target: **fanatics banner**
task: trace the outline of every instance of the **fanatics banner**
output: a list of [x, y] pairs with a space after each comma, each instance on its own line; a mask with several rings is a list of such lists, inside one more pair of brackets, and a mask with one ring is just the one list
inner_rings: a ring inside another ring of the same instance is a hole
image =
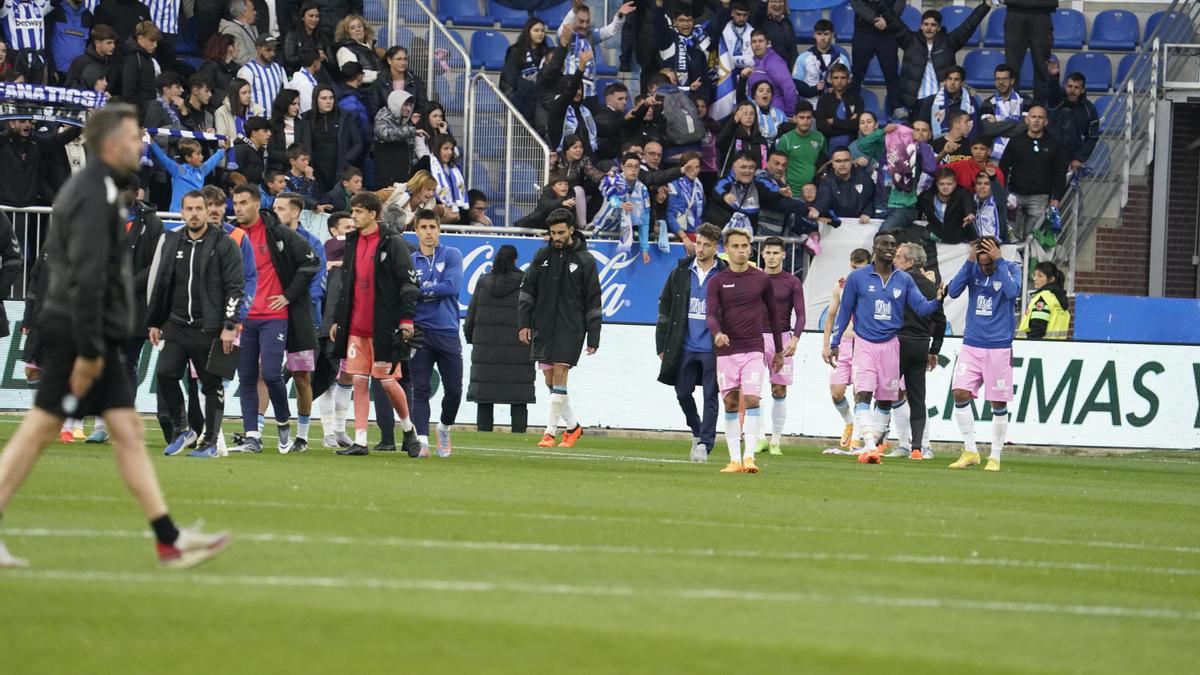
[[27, 119], [54, 122], [78, 126], [84, 126], [90, 111], [103, 106], [107, 101], [105, 95], [96, 91], [18, 83], [0, 83], [0, 121]]

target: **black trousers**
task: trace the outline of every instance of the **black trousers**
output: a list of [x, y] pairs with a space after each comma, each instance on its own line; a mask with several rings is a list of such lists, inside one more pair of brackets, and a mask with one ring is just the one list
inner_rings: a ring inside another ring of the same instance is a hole
[[909, 404], [912, 433], [912, 447], [918, 448], [922, 445], [927, 418], [926, 395], [926, 376], [930, 343], [930, 338], [910, 338], [901, 336], [899, 340], [900, 346], [900, 374], [904, 378], [906, 395]]
[[852, 72], [851, 89], [856, 93], [861, 90], [871, 58], [877, 58], [885, 80], [887, 96], [885, 106], [889, 114], [899, 103], [899, 63], [897, 42], [891, 33], [878, 31], [873, 28], [869, 29], [856, 28], [852, 40]]
[[202, 391], [206, 400], [206, 405], [204, 425], [211, 437], [215, 440], [215, 432], [221, 428], [224, 404], [224, 390], [220, 376], [209, 372], [205, 368], [210, 350], [217, 334], [169, 323], [163, 329], [164, 345], [160, 354], [156, 369], [158, 388], [161, 393], [159, 416], [160, 420], [170, 419], [176, 434], [190, 425], [185, 416], [183, 391], [179, 384], [188, 376], [188, 362], [196, 364]]
[[[511, 404], [511, 433], [524, 434], [528, 428], [528, 404]], [[477, 403], [477, 430], [483, 432], [492, 432], [494, 428], [494, 408], [496, 404], [490, 403]]]
[[1014, 88], [1020, 87], [1022, 65], [1026, 51], [1031, 52], [1031, 59], [1034, 70], [1034, 89], [1035, 97], [1044, 95], [1046, 85], [1049, 79], [1047, 62], [1051, 54], [1053, 35], [1052, 21], [1050, 12], [1032, 12], [1014, 11], [1010, 9], [1007, 13], [1005, 21], [1005, 62], [1013, 71], [1015, 79]]

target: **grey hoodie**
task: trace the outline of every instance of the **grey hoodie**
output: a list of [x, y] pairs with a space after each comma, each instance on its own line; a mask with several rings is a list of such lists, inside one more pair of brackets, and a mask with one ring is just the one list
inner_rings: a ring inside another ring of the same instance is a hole
[[230, 35], [233, 39], [237, 50], [234, 60], [239, 66], [243, 66], [247, 63], [255, 59], [256, 53], [255, 43], [258, 37], [258, 31], [255, 25], [248, 25], [235, 21], [222, 18], [219, 24], [219, 33]]

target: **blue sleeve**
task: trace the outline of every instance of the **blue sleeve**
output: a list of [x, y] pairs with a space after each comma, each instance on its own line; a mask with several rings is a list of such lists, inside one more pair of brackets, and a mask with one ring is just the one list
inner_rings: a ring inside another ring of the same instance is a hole
[[147, 144], [155, 158], [164, 170], [172, 177], [178, 177], [182, 170], [182, 166], [168, 156], [155, 142]]
[[667, 223], [669, 231], [673, 234], [677, 234], [681, 229], [678, 224], [678, 218], [686, 212], [687, 203], [678, 189], [674, 189], [672, 184], [672, 189], [668, 191], [667, 214]]
[[1012, 300], [1020, 297], [1021, 293], [1021, 284], [1020, 280], [1022, 272], [1020, 265], [1013, 261], [1002, 260], [997, 271], [999, 277], [1002, 285], [1001, 290], [1002, 295], [1005, 299]]
[[244, 286], [244, 297], [243, 308], [239, 311], [238, 322], [243, 321], [253, 303], [257, 288], [257, 268], [252, 246], [248, 237], [242, 237], [241, 248], [245, 281]]
[[926, 317], [932, 314], [940, 308], [942, 304], [941, 301], [928, 299], [921, 292], [915, 281], [910, 277], [907, 283], [906, 296], [906, 303], [910, 307], [921, 317]]
[[648, 252], [650, 247], [650, 223], [651, 217], [649, 193], [645, 186], [638, 186], [642, 189], [638, 191], [642, 204], [641, 212], [638, 224], [638, 228], [640, 240], [640, 245], [642, 252]]
[[211, 173], [224, 157], [226, 153], [225, 148], [219, 148], [209, 159], [204, 162], [201, 168], [202, 174], [206, 176]]
[[429, 298], [458, 297], [463, 274], [463, 262], [461, 252], [457, 249], [448, 247], [445, 262], [445, 266], [438, 281], [422, 287], [421, 294], [423, 298]]
[[306, 240], [313, 249], [319, 259], [320, 265], [310, 284], [310, 296], [315, 312], [314, 319], [318, 329], [322, 318], [322, 308], [326, 287], [326, 257], [324, 246], [313, 236], [307, 233]]
[[948, 284], [947, 293], [949, 297], [957, 298], [966, 288], [972, 273], [977, 263], [970, 261], [966, 261], [960, 268], [956, 274]]
[[848, 277], [840, 301], [838, 312], [831, 336], [831, 346], [835, 347], [839, 346], [843, 334], [853, 316], [855, 306], [857, 302], [857, 290], [855, 277]]

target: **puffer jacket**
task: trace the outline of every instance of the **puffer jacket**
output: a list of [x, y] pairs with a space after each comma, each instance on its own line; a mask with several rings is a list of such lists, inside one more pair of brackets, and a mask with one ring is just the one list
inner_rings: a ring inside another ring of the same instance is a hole
[[529, 348], [521, 344], [518, 338], [517, 305], [523, 274], [517, 270], [501, 275], [490, 273], [481, 277], [473, 294], [463, 326], [466, 342], [472, 345], [470, 380], [467, 391], [467, 401], [494, 404], [528, 404], [536, 401], [534, 368], [529, 359]]
[[962, 48], [990, 10], [986, 3], [980, 3], [958, 28], [948, 32], [943, 27], [935, 37], [931, 52], [923, 34], [919, 31], [910, 30], [890, 6], [881, 4], [882, 13], [903, 52], [900, 76], [901, 83], [899, 96], [901, 103], [911, 111], [915, 111], [921, 83], [927, 62], [932, 59], [938, 82], [942, 82], [951, 68], [957, 65], [956, 54]]
[[382, 186], [405, 182], [411, 177], [417, 128], [408, 121], [400, 119], [393, 115], [386, 104], [375, 115], [373, 127], [375, 141], [373, 149], [375, 164], [375, 183]]

